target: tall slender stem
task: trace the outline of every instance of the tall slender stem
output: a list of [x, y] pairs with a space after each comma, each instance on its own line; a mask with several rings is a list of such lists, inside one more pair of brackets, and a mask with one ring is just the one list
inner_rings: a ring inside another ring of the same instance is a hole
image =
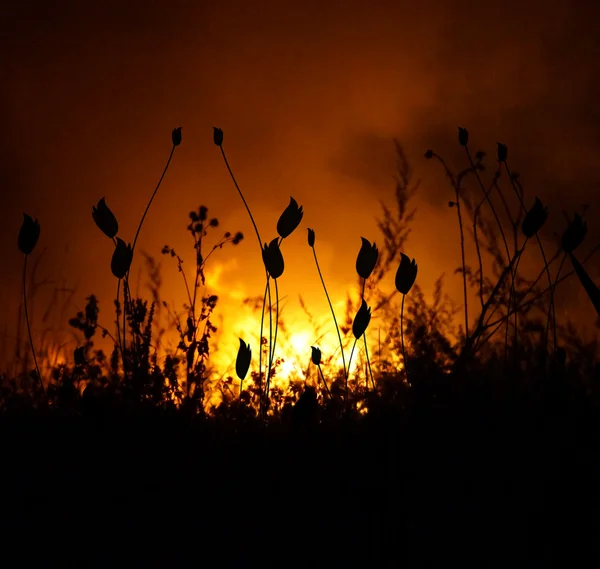
[[348, 411], [349, 398], [348, 387], [348, 377], [350, 369], [351, 362], [353, 354], [357, 341], [357, 339], [355, 339], [352, 347], [350, 356], [348, 364], [348, 373], [346, 376], [345, 388], [346, 410]]
[[332, 399], [332, 395], [330, 390], [327, 384], [322, 371], [321, 366], [319, 363], [317, 366], [323, 382], [325, 386], [327, 392], [330, 398], [331, 399]]
[[344, 374], [347, 382], [348, 374], [348, 370], [346, 369], [346, 365], [343, 347], [343, 345], [339, 328], [333, 307], [326, 287], [320, 267], [318, 261], [315, 248], [312, 247], [315, 261], [317, 268], [326, 296], [332, 314], [336, 329], [340, 346], [344, 370]]
[[402, 299], [400, 319], [401, 343], [403, 358], [405, 372], [407, 384], [408, 384], [408, 371], [405, 347], [403, 328], [403, 315], [404, 311], [405, 299], [406, 295], [402, 294]]
[[27, 301], [26, 283], [28, 254], [26, 254], [24, 259], [23, 278], [23, 286], [24, 306], [26, 323], [33, 357], [34, 361], [39, 382], [43, 392], [44, 396], [46, 395], [43, 383], [38, 364], [31, 331], [28, 312]]

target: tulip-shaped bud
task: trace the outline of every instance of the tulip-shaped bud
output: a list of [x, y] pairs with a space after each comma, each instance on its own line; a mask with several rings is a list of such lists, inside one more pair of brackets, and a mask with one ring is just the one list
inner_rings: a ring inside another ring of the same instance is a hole
[[580, 281], [592, 303], [599, 317], [600, 317], [600, 290], [582, 266], [574, 256], [570, 254], [570, 258], [575, 271]]
[[412, 262], [409, 257], [402, 253], [401, 256], [401, 261], [396, 273], [395, 282], [396, 289], [402, 294], [406, 295], [412, 287], [417, 277], [418, 266], [413, 257]]
[[321, 358], [322, 354], [320, 349], [318, 347], [312, 346], [311, 347], [311, 359], [313, 364], [318, 366], [321, 362]]
[[361, 306], [358, 311], [353, 322], [352, 330], [354, 335], [357, 340], [363, 335], [367, 328], [370, 322], [371, 316], [371, 309], [366, 303], [363, 298]]
[[213, 127], [213, 140], [215, 144], [216, 145], [220, 147], [222, 146], [223, 142], [223, 137], [224, 137], [222, 129], [215, 127]]
[[299, 207], [295, 199], [291, 197], [290, 199], [290, 203], [281, 215], [277, 224], [277, 233], [283, 238], [288, 237], [298, 226], [303, 216], [303, 210], [302, 206]]
[[567, 253], [572, 253], [583, 241], [587, 233], [587, 224], [580, 215], [576, 214], [574, 220], [570, 222], [567, 228], [564, 232], [561, 239], [561, 248]]
[[371, 244], [368, 240], [361, 236], [362, 241], [362, 245], [357, 257], [356, 266], [356, 270], [359, 276], [366, 279], [370, 276], [376, 265], [378, 258], [378, 251], [375, 243]]
[[236, 373], [239, 379], [243, 381], [245, 378], [249, 369], [251, 361], [251, 349], [249, 344], [246, 344], [240, 337], [240, 344], [236, 360]]
[[178, 127], [172, 130], [172, 142], [174, 146], [178, 146], [181, 144], [182, 140], [182, 127]]
[[121, 239], [117, 237], [117, 245], [114, 251], [111, 262], [111, 270], [114, 276], [120, 279], [124, 278], [129, 270], [133, 256], [133, 252], [131, 244], [127, 244]]
[[31, 216], [24, 214], [24, 219], [18, 237], [18, 246], [21, 252], [28, 256], [34, 249], [40, 236], [40, 225], [37, 219], [34, 220]]
[[278, 242], [278, 238], [274, 238], [268, 246], [265, 242], [262, 255], [265, 266], [271, 278], [276, 279], [282, 275], [284, 270], [284, 260]]
[[535, 203], [527, 213], [522, 224], [522, 233], [528, 238], [530, 238], [537, 234], [547, 220], [548, 214], [548, 208], [536, 197]]
[[468, 130], [464, 128], [460, 127], [458, 129], [459, 132], [458, 135], [459, 144], [462, 146], [466, 146], [468, 143]]
[[94, 220], [97, 225], [105, 235], [112, 239], [118, 234], [118, 223], [116, 218], [113, 213], [108, 207], [105, 202], [104, 196], [98, 203], [98, 205], [92, 207], [92, 215]]
[[507, 159], [507, 147], [505, 144], [501, 143], [497, 143], [497, 153], [498, 161], [501, 162], [505, 162]]
[[311, 248], [313, 248], [315, 243], [315, 231], [309, 228], [308, 231], [308, 243]]

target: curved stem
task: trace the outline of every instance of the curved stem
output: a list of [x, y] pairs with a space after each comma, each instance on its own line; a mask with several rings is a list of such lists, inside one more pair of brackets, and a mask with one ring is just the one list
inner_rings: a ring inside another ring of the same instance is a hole
[[323, 374], [322, 371], [321, 366], [319, 363], [317, 366], [323, 382], [325, 386], [327, 392], [330, 398], [331, 399], [332, 399], [332, 395], [330, 390], [327, 384]]
[[[372, 372], [369, 356], [367, 343], [366, 336], [366, 330], [363, 335], [364, 339], [365, 352], [367, 361], [368, 371], [370, 375], [374, 391], [376, 391], [376, 388]], [[368, 375], [366, 379], [366, 384], [367, 390], [368, 392]]]
[[[527, 209], [520, 193], [517, 188], [510, 170], [506, 161], [503, 162], [511, 184], [524, 212], [527, 214]], [[551, 289], [553, 288], [551, 275], [550, 273], [549, 266], [541, 240], [538, 234], [536, 232], [536, 239], [542, 255], [545, 270], [548, 278], [549, 286]], [[552, 312], [554, 319], [554, 326], [556, 326], [556, 316], [554, 302], [554, 295], [552, 290], [551, 292], [551, 296], [549, 312]], [[545, 335], [545, 354], [547, 350], [548, 338], [548, 328]], [[556, 329], [554, 329], [554, 336], [556, 342]]]
[[405, 301], [405, 295], [403, 293], [402, 298], [400, 321], [401, 343], [403, 358], [405, 372], [407, 384], [408, 384], [408, 372], [406, 354], [405, 349], [405, 345], [403, 329], [403, 317]]
[[352, 357], [357, 341], [357, 339], [355, 339], [352, 347], [350, 356], [348, 364], [348, 374], [346, 375], [345, 388], [346, 410], [348, 410], [348, 404], [349, 400], [348, 393], [348, 378]]
[[223, 146], [221, 145], [220, 147], [222, 155], [231, 178], [244, 204], [249, 215], [257, 236], [260, 248], [262, 252], [263, 243], [253, 216], [248, 205], [240, 188], [231, 169], [226, 156]]
[[[551, 306], [554, 307], [554, 295], [555, 289], [558, 283], [560, 274], [567, 258], [567, 253], [565, 253], [561, 262], [559, 266], [555, 280], [553, 285], [550, 290]], [[557, 345], [556, 316], [555, 310], [551, 311], [554, 317], [554, 321], [553, 330], [554, 334], [553, 338], [554, 344], [554, 350], [556, 353]], [[551, 312], [549, 309], [546, 327], [546, 337], [550, 336], [549, 335], [549, 329], [551, 316]]]
[[[155, 189], [147, 205], [137, 229], [132, 246], [132, 254], [134, 252], [138, 237], [147, 214], [150, 207], [160, 187], [165, 176], [173, 156], [176, 147], [177, 146], [173, 145], [168, 159], [164, 169]], [[127, 274], [129, 276], [129, 270]]]
[[514, 271], [511, 270], [511, 287], [510, 289], [507, 307], [507, 317], [505, 335], [505, 366], [507, 361], [508, 329], [509, 329], [510, 311], [511, 300], [514, 298], [515, 335], [515, 348], [516, 350], [517, 330], [518, 321], [517, 304], [515, 289], [515, 283], [518, 267], [524, 250], [529, 238], [526, 237], [522, 247], [519, 251], [517, 257], [515, 264]]
[[331, 301], [321, 272], [317, 257], [315, 248], [312, 247], [315, 261], [320, 278], [323, 286], [330, 309], [333, 317], [340, 346], [346, 381], [348, 377], [348, 372], [346, 368], [345, 358], [341, 336], [339, 328]]
[[[273, 337], [272, 330], [272, 316], [270, 320], [270, 333], [269, 356], [269, 370], [267, 379], [266, 394], [266, 400], [268, 404], [270, 381], [270, 377], [272, 365], [274, 360], [275, 348], [277, 336], [278, 327], [279, 307], [279, 303], [278, 286], [277, 279], [273, 279], [275, 283], [276, 301], [275, 333]], [[269, 302], [270, 314], [272, 315], [272, 309], [271, 300], [269, 297]], [[271, 345], [271, 338], [273, 338], [273, 341]]]
[[31, 331], [28, 312], [27, 301], [26, 282], [28, 254], [26, 254], [24, 259], [23, 278], [23, 286], [24, 306], [26, 323], [33, 357], [34, 361], [39, 382], [43, 392], [44, 396], [46, 395], [43, 383], [38, 364]]

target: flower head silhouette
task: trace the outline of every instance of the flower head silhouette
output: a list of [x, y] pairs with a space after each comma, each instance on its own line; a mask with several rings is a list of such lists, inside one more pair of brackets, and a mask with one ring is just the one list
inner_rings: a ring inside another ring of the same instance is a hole
[[97, 206], [92, 206], [92, 216], [96, 224], [101, 230], [106, 235], [112, 240], [118, 233], [118, 222], [112, 211], [107, 207], [104, 196], [98, 203]]
[[23, 214], [24, 218], [18, 237], [18, 246], [21, 252], [28, 256], [33, 251], [38, 241], [40, 233], [40, 225], [37, 219], [34, 220], [32, 217], [27, 214]]
[[282, 238], [286, 238], [298, 227], [303, 216], [303, 209], [301, 205], [299, 208], [298, 204], [294, 198], [290, 197], [290, 203], [281, 215], [277, 224], [277, 232]]

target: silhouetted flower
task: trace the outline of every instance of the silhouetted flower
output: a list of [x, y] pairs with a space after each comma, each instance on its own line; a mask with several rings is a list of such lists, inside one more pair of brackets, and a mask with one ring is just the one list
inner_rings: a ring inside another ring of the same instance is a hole
[[217, 146], [221, 147], [223, 143], [223, 130], [219, 128], [215, 127], [213, 127], [213, 138], [214, 142]]
[[429, 149], [425, 152], [424, 156], [426, 159], [430, 159], [432, 158], [434, 153], [433, 152], [431, 149]]
[[311, 248], [313, 248], [315, 243], [315, 231], [309, 228], [308, 231], [308, 243]]
[[368, 240], [361, 236], [362, 244], [357, 257], [356, 266], [356, 270], [359, 276], [365, 279], [369, 277], [374, 269], [378, 259], [378, 251], [375, 243], [371, 244]]
[[497, 153], [498, 161], [503, 162], [507, 161], [507, 147], [505, 144], [501, 143], [497, 143]]
[[277, 233], [283, 238], [288, 237], [298, 226], [303, 216], [303, 210], [302, 206], [299, 207], [295, 199], [291, 197], [290, 199], [290, 203], [281, 215], [277, 224]]
[[236, 360], [236, 374], [240, 380], [244, 380], [246, 376], [250, 366], [251, 360], [251, 349], [249, 344], [246, 344], [240, 337], [240, 344]]
[[367, 328], [370, 322], [371, 316], [371, 308], [367, 306], [365, 301], [363, 298], [361, 306], [358, 311], [353, 322], [352, 330], [354, 335], [357, 340], [363, 335]]
[[548, 216], [548, 209], [536, 196], [535, 202], [531, 209], [527, 213], [522, 224], [522, 231], [525, 236], [529, 238], [533, 237], [542, 227], [546, 221]]
[[284, 260], [278, 242], [278, 238], [276, 238], [271, 241], [269, 245], [265, 243], [262, 254], [264, 263], [271, 278], [276, 279], [282, 275], [284, 270]]
[[172, 132], [172, 142], [174, 146], [177, 146], [181, 144], [182, 140], [182, 127], [176, 127]]
[[206, 206], [200, 206], [199, 210], [198, 219], [201, 222], [206, 220], [207, 219], [207, 215], [208, 209]]
[[118, 234], [118, 222], [112, 211], [107, 207], [104, 196], [98, 203], [98, 205], [92, 207], [92, 215], [94, 220], [97, 225], [105, 235], [112, 239]]
[[31, 216], [24, 214], [24, 219], [18, 237], [18, 246], [21, 252], [28, 256], [34, 249], [40, 236], [40, 225], [37, 219], [34, 220]]
[[587, 224], [579, 214], [575, 214], [574, 220], [570, 222], [567, 228], [564, 232], [561, 239], [561, 248], [567, 253], [572, 253], [583, 241], [587, 233]]
[[132, 262], [133, 254], [131, 244], [127, 244], [121, 239], [117, 237], [117, 246], [116, 246], [112, 257], [111, 266], [111, 270], [114, 276], [120, 279], [124, 278], [128, 271]]
[[410, 258], [401, 252], [401, 261], [396, 273], [395, 282], [396, 289], [402, 294], [406, 295], [412, 287], [416, 279], [418, 268], [414, 258], [411, 262]]
[[572, 263], [575, 271], [580, 281], [592, 303], [599, 317], [600, 317], [600, 291], [594, 282], [575, 257], [571, 254], [569, 254]]
[[459, 133], [458, 134], [458, 138], [460, 145], [465, 146], [468, 144], [468, 130], [464, 128], [460, 127], [458, 129]]
[[318, 366], [321, 362], [321, 358], [322, 354], [320, 349], [318, 347], [312, 346], [311, 347], [311, 359], [313, 364]]

